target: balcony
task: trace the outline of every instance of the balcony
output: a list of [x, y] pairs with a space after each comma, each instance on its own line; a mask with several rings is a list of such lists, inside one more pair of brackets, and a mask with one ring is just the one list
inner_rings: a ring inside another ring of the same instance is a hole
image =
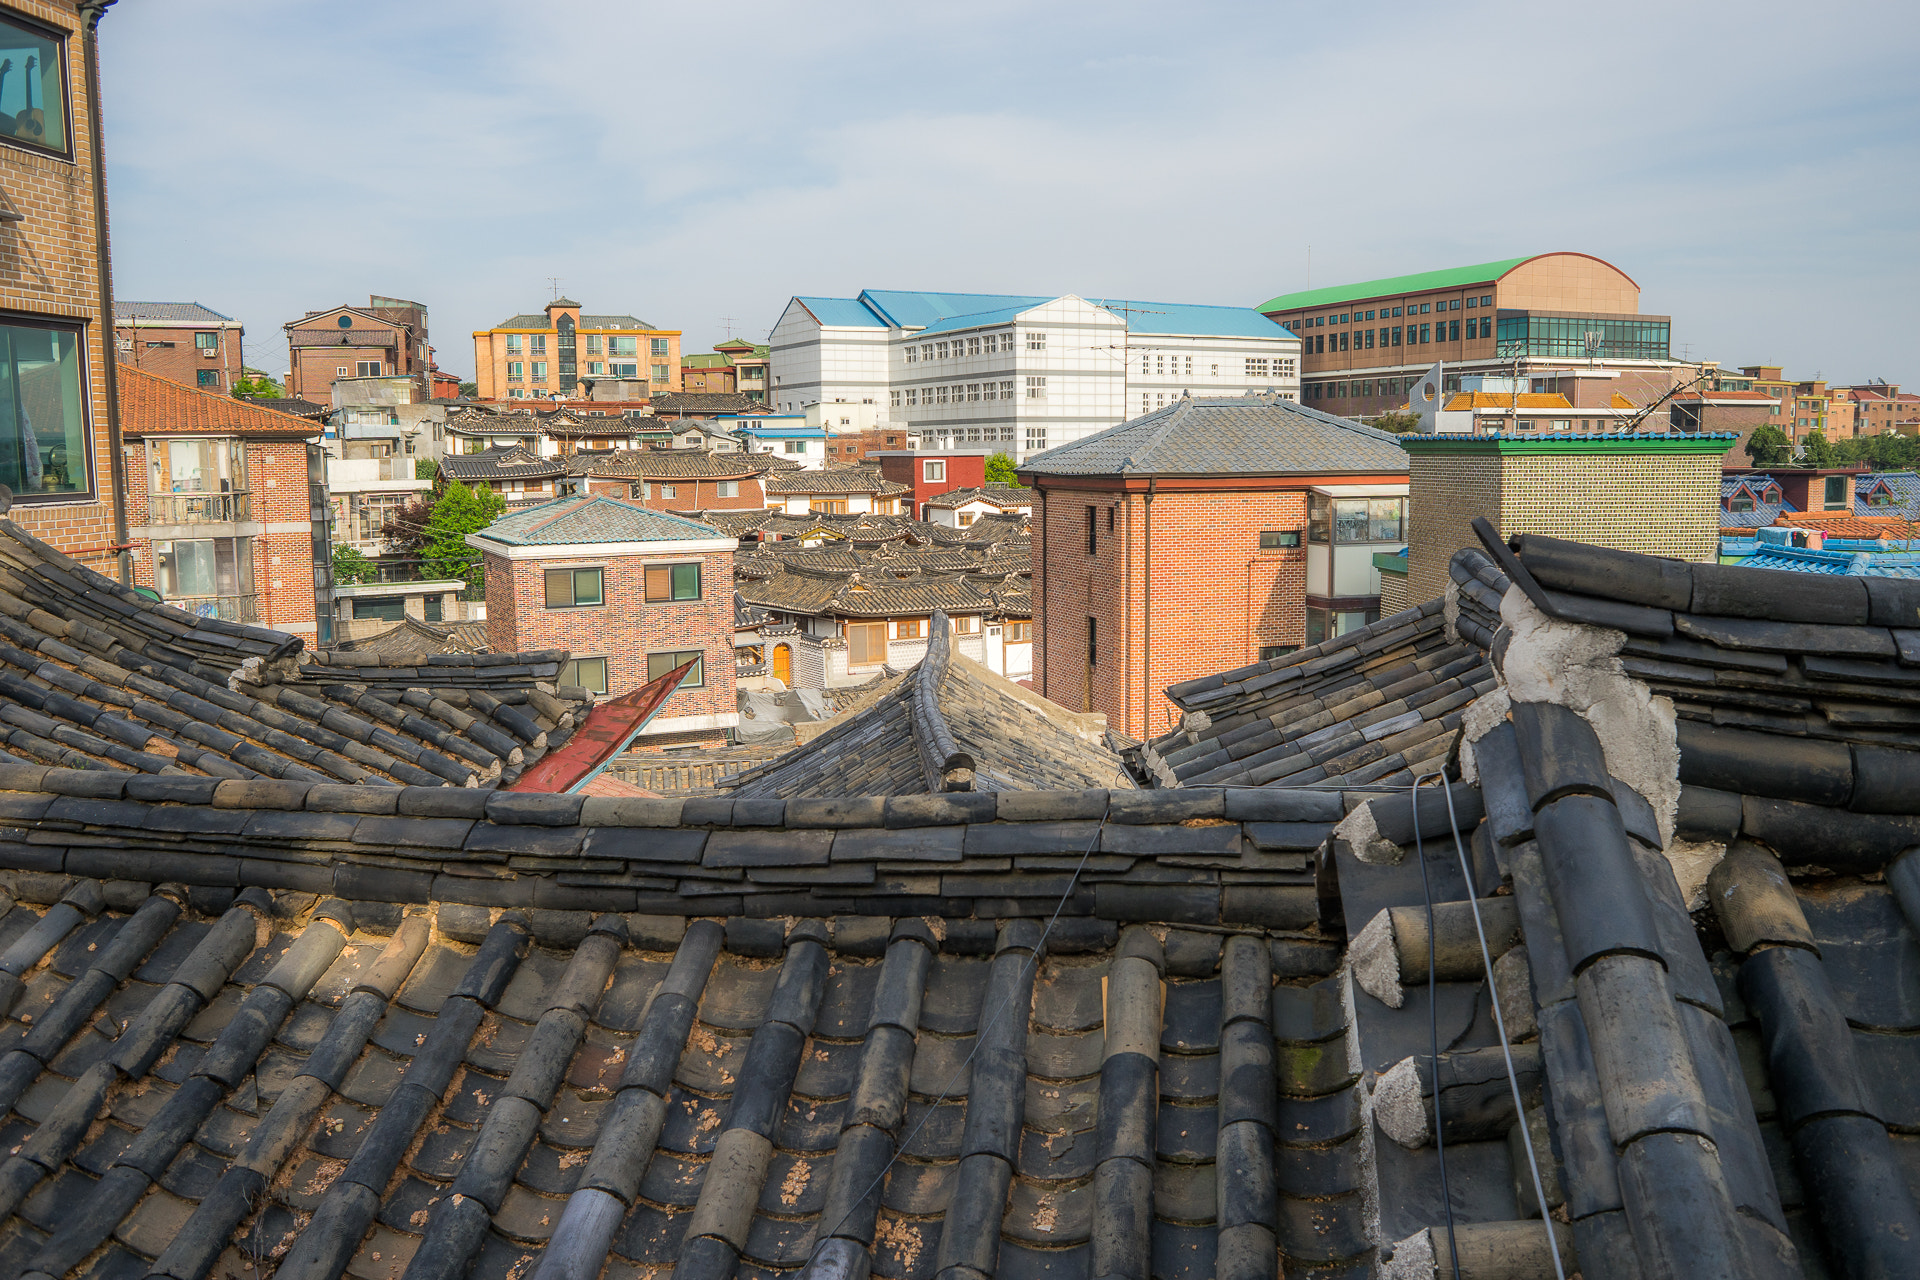
[[212, 618], [232, 622], [258, 624], [261, 619], [258, 593], [234, 595], [186, 596], [164, 596], [165, 603], [197, 617]]
[[231, 491], [222, 493], [150, 494], [150, 525], [165, 526], [225, 523], [250, 520], [250, 493], [246, 491]]

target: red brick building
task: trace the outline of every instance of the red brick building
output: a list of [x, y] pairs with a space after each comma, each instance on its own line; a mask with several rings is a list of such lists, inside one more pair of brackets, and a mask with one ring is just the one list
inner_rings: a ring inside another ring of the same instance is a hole
[[118, 361], [185, 385], [217, 393], [231, 391], [235, 382], [242, 377], [244, 324], [198, 303], [115, 301], [115, 330]]
[[826, 442], [826, 456], [829, 461], [852, 462], [878, 455], [884, 451], [906, 450], [908, 446], [909, 433], [902, 427], [872, 429], [829, 436]]
[[428, 311], [424, 304], [374, 295], [365, 307], [344, 305], [306, 313], [301, 319], [283, 325], [290, 346], [286, 395], [325, 404], [332, 402], [332, 383], [339, 378], [408, 376], [416, 380], [416, 402], [431, 398], [432, 349], [428, 341]]
[[564, 648], [572, 657], [560, 680], [612, 697], [632, 691], [690, 659], [699, 664], [660, 709], [634, 746], [644, 748], [721, 745], [738, 722], [734, 661], [733, 554], [739, 543], [708, 526], [609, 496], [569, 496], [509, 514], [467, 540], [484, 554], [489, 645], [497, 652]]
[[1405, 546], [1406, 457], [1394, 436], [1270, 395], [1181, 401], [1121, 426], [1035, 457], [1020, 468], [1021, 481], [1035, 489], [1033, 568], [1036, 689], [1069, 709], [1104, 711], [1110, 727], [1135, 739], [1164, 733], [1180, 715], [1162, 692], [1170, 684], [1269, 658], [1370, 622], [1379, 616], [1379, 580], [1372, 556]]
[[906, 510], [902, 513], [923, 519], [923, 504], [927, 499], [962, 488], [979, 488], [985, 485], [985, 463], [994, 450], [982, 448], [933, 451], [906, 450], [877, 452], [881, 475], [889, 481], [911, 487], [911, 497], [903, 500]]
[[762, 479], [764, 464], [756, 464], [750, 455], [685, 448], [651, 448], [578, 453], [567, 461], [572, 472], [585, 475], [588, 492], [615, 496], [655, 510], [688, 512], [708, 510], [758, 510], [768, 505]]
[[316, 569], [326, 558], [324, 527], [324, 472], [317, 445], [321, 425], [220, 394], [199, 391], [124, 363], [119, 369], [123, 433], [128, 451], [126, 492], [134, 581], [188, 612], [270, 627], [317, 640]]

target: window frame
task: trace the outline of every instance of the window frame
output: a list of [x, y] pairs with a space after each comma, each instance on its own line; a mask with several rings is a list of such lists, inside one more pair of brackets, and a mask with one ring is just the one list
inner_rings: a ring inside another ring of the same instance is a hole
[[[597, 565], [548, 567], [543, 569], [543, 603], [547, 610], [565, 610], [606, 607], [605, 574], [604, 566]], [[599, 586], [598, 598], [582, 602], [579, 591], [579, 574], [590, 573], [596, 576]], [[554, 578], [562, 574], [567, 575], [569, 603], [554, 604]]]
[[[609, 659], [606, 655], [573, 656], [563, 666], [557, 683], [586, 688], [590, 692], [604, 697], [608, 692], [609, 676]], [[598, 663], [600, 670], [600, 684], [598, 688], [579, 679], [579, 666], [583, 663]], [[569, 669], [575, 678], [570, 681], [566, 678], [569, 674]]]
[[1258, 551], [1293, 550], [1300, 548], [1303, 540], [1303, 531], [1296, 529], [1291, 530], [1261, 530], [1258, 535]]
[[[667, 604], [695, 602], [704, 599], [703, 562], [696, 560], [645, 564], [642, 569], [642, 600], [648, 604]], [[684, 576], [680, 570], [692, 570], [692, 594], [681, 594]], [[665, 594], [655, 594], [656, 574], [664, 574]]]
[[[61, 97], [62, 145], [56, 147], [17, 137], [0, 136], [0, 143], [10, 144], [37, 155], [52, 156], [76, 163], [72, 114], [72, 91], [69, 44], [73, 34], [36, 20], [13, 9], [0, 12], [0, 19], [51, 42], [57, 51], [60, 64], [59, 84]], [[42, 112], [45, 104], [43, 93]]]
[[89, 332], [85, 324], [67, 319], [9, 309], [0, 309], [0, 326], [45, 330], [71, 335], [75, 344], [81, 451], [84, 455], [85, 485], [79, 488], [38, 493], [16, 488], [13, 498], [14, 505], [81, 504], [101, 501], [96, 456], [98, 449], [92, 418]]
[[[659, 679], [689, 659], [693, 659], [695, 663], [694, 669], [676, 686], [676, 691], [705, 687], [705, 652], [701, 650], [684, 651], [659, 651], [646, 653], [646, 684]], [[656, 659], [668, 660], [663, 669], [656, 674], [654, 668]]]

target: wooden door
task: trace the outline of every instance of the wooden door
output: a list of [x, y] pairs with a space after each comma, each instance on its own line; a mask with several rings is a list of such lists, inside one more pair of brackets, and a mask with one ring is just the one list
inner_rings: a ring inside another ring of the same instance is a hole
[[772, 659], [772, 673], [775, 678], [790, 686], [791, 682], [791, 650], [788, 644], [779, 644], [774, 647]]

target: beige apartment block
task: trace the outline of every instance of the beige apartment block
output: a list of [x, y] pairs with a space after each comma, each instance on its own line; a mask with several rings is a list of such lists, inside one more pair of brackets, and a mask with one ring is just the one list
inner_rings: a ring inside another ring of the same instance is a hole
[[490, 329], [473, 333], [479, 400], [592, 398], [593, 384], [605, 382], [637, 383], [653, 394], [682, 390], [681, 331], [662, 329], [632, 315], [582, 313], [580, 304], [568, 298], [556, 298], [540, 312], [513, 315]]
[[1544, 437], [1413, 435], [1401, 437], [1410, 457], [1408, 599], [1420, 603], [1445, 594], [1449, 561], [1456, 550], [1479, 544], [1470, 522], [1484, 515], [1504, 540], [1531, 532], [1611, 548], [1698, 562], [1717, 559], [1723, 455], [1735, 442], [1734, 433], [1662, 434]]

